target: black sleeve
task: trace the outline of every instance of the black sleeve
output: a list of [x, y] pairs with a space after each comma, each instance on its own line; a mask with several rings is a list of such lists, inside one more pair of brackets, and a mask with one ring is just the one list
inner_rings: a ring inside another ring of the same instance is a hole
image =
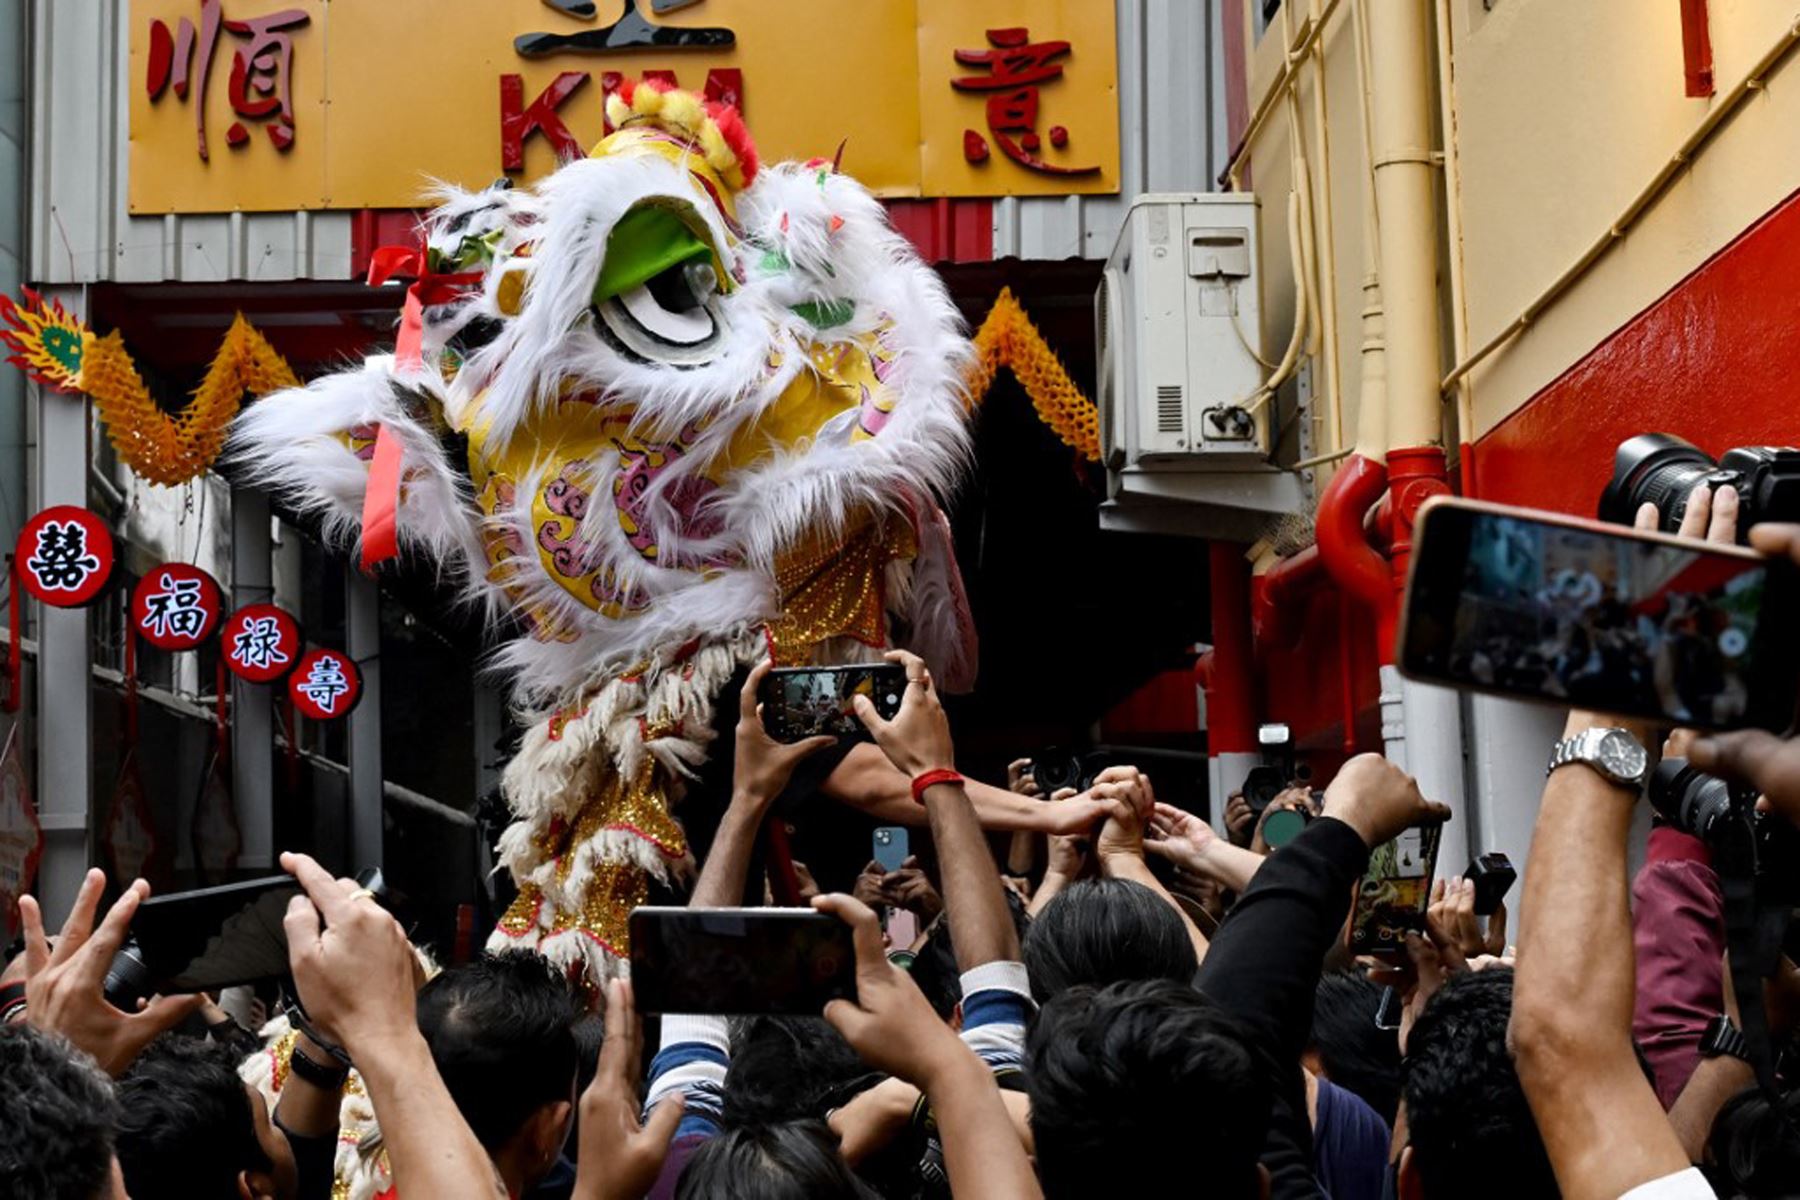
[[1341, 932], [1349, 910], [1353, 885], [1366, 869], [1370, 850], [1350, 827], [1332, 818], [1313, 821], [1300, 835], [1267, 860], [1214, 937], [1195, 982], [1201, 991], [1243, 1023], [1272, 1077], [1275, 1098], [1263, 1161], [1272, 1174], [1272, 1196], [1279, 1200], [1322, 1195], [1313, 1174], [1313, 1153], [1300, 1060], [1310, 1034], [1315, 993], [1324, 957]]
[[297, 1200], [331, 1200], [335, 1177], [336, 1135], [309, 1136], [292, 1133], [276, 1119], [274, 1122], [287, 1138], [296, 1166], [297, 1185], [296, 1194]]

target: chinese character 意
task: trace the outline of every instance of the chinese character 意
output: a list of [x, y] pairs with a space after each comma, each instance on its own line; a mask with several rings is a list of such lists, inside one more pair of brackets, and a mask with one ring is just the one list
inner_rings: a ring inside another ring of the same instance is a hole
[[334, 713], [339, 698], [350, 691], [350, 685], [343, 672], [341, 663], [337, 658], [324, 654], [315, 660], [304, 678], [295, 689], [312, 701], [320, 710], [328, 715]]
[[198, 579], [176, 579], [164, 572], [159, 585], [162, 590], [150, 593], [146, 598], [146, 611], [141, 625], [153, 638], [167, 638], [171, 636], [188, 639], [198, 639], [205, 629], [208, 615], [202, 604], [202, 581]]
[[278, 619], [272, 617], [258, 617], [247, 620], [234, 639], [230, 654], [233, 660], [246, 669], [261, 671], [290, 661], [290, 657], [281, 647], [282, 635]]
[[25, 560], [25, 565], [43, 589], [74, 592], [80, 591], [93, 573], [101, 568], [101, 560], [87, 550], [87, 529], [78, 521], [61, 522], [53, 520], [47, 522], [37, 531], [37, 549]]
[[[1042, 139], [1038, 133], [1039, 85], [1062, 77], [1063, 64], [1051, 61], [1070, 53], [1069, 41], [1032, 42], [1026, 27], [987, 29], [986, 34], [993, 50], [955, 50], [955, 61], [967, 67], [985, 67], [989, 73], [952, 79], [954, 89], [990, 94], [985, 105], [988, 129], [1002, 153], [1025, 168], [1046, 174], [1076, 176], [1098, 173], [1100, 166], [1064, 167], [1049, 163], [1041, 156]], [[989, 156], [988, 141], [972, 129], [964, 134], [964, 157], [972, 163], [984, 162]], [[1049, 130], [1049, 142], [1060, 149], [1068, 143], [1067, 128], [1057, 124]]]
[[199, 24], [184, 17], [173, 35], [164, 21], [152, 19], [146, 88], [153, 104], [172, 83], [177, 100], [194, 103], [200, 159], [210, 158], [206, 125], [206, 101], [214, 55], [222, 28], [236, 37], [229, 81], [229, 97], [232, 110], [240, 118], [226, 132], [228, 145], [240, 149], [251, 137], [245, 121], [264, 121], [272, 145], [285, 152], [296, 137], [291, 91], [293, 47], [292, 31], [308, 24], [311, 16], [300, 9], [286, 9], [261, 17], [234, 20], [224, 17], [221, 0], [202, 0]]

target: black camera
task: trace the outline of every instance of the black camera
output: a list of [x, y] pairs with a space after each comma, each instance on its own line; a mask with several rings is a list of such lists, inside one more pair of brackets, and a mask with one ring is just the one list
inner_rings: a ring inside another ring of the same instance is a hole
[[1626, 440], [1617, 448], [1612, 479], [1603, 491], [1597, 513], [1602, 520], [1630, 526], [1643, 503], [1653, 504], [1659, 512], [1659, 529], [1672, 533], [1678, 531], [1690, 493], [1699, 485], [1732, 486], [1740, 496], [1739, 541], [1745, 540], [1750, 527], [1765, 521], [1800, 521], [1800, 451], [1789, 447], [1755, 446], [1730, 449], [1717, 461], [1684, 439], [1665, 433], [1645, 433]]
[[1743, 845], [1754, 851], [1754, 866], [1757, 877], [1780, 882], [1784, 891], [1792, 891], [1789, 902], [1800, 901], [1800, 830], [1778, 815], [1756, 811], [1756, 790], [1733, 784], [1692, 767], [1684, 758], [1663, 758], [1650, 778], [1649, 798], [1653, 808], [1669, 824], [1696, 837], [1716, 849], [1729, 847], [1736, 834], [1747, 829], [1750, 837]]
[[1077, 752], [1051, 746], [1031, 758], [1031, 772], [1042, 796], [1047, 799], [1063, 788], [1071, 788], [1078, 792], [1085, 792], [1091, 788], [1098, 774], [1115, 763], [1114, 756], [1104, 751]]

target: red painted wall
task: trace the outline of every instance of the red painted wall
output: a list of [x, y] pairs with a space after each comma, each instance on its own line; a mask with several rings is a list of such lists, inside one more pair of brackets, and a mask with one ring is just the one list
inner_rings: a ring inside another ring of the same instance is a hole
[[1800, 443], [1800, 195], [1795, 193], [1602, 343], [1478, 442], [1475, 456], [1482, 499], [1592, 515], [1599, 495], [1610, 476], [1614, 449], [1623, 438], [1649, 430], [1676, 433], [1715, 455], [1735, 445]]

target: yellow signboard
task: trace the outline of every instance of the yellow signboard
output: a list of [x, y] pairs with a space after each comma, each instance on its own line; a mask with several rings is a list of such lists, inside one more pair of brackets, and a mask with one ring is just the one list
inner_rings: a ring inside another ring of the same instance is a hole
[[1118, 190], [1119, 137], [1114, 4], [1107, 0], [466, 0], [130, 0], [130, 210], [140, 213], [415, 207], [436, 179], [476, 188], [504, 175], [527, 182], [598, 141], [605, 131], [604, 94], [621, 79], [655, 75], [740, 105], [765, 160], [829, 157], [844, 143], [844, 169], [886, 197], [1112, 193]]

